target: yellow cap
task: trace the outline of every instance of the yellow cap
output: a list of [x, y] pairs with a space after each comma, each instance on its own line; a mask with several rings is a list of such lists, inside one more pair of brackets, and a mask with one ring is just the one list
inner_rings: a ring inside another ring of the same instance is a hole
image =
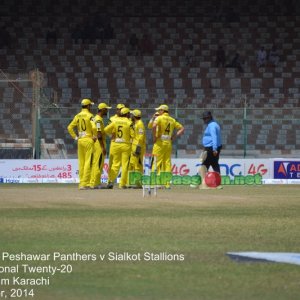
[[164, 105], [160, 105], [157, 109], [156, 107], [155, 110], [160, 111], [158, 110], [169, 111], [168, 105], [162, 104]]
[[110, 109], [113, 107], [109, 107], [106, 103], [100, 103], [98, 106], [98, 110], [106, 109]]
[[129, 113], [130, 111], [130, 109], [126, 107], [123, 107], [120, 112], [122, 114], [120, 115], [125, 115]]
[[117, 104], [117, 109], [121, 109], [125, 107], [125, 105], [123, 104]]
[[141, 111], [137, 109], [136, 109], [132, 111], [131, 110], [132, 115], [136, 117], [141, 117]]
[[82, 100], [81, 103], [82, 106], [93, 105], [95, 104], [91, 101], [91, 99], [86, 98]]

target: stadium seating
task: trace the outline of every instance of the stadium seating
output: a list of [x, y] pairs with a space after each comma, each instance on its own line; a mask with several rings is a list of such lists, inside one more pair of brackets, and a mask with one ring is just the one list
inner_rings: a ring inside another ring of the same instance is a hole
[[[243, 107], [246, 99], [249, 109], [258, 109], [253, 111], [253, 121], [248, 121], [248, 141], [250, 150], [271, 151], [278, 149], [290, 153], [299, 146], [299, 135], [292, 125], [299, 125], [300, 51], [300, 19], [297, 15], [276, 15], [275, 11], [283, 13], [286, 9], [278, 4], [270, 5], [265, 0], [250, 6], [233, 0], [231, 4], [240, 12], [239, 22], [228, 22], [223, 19], [215, 19], [213, 1], [208, 3], [200, 1], [201, 5], [193, 2], [184, 6], [178, 1], [171, 1], [159, 8], [154, 5], [150, 7], [140, 5], [138, 1], [122, 9], [123, 15], [115, 14], [121, 4], [113, 0], [108, 7], [101, 6], [110, 16], [110, 20], [116, 35], [110, 40], [88, 44], [76, 43], [72, 40], [70, 28], [77, 23], [70, 15], [62, 14], [62, 10], [53, 7], [46, 1], [38, 15], [33, 0], [21, 8], [33, 10], [24, 14], [13, 22], [10, 13], [14, 1], [4, 1], [0, 6], [7, 16], [2, 20], [10, 25], [9, 30], [16, 39], [14, 49], [0, 49], [0, 59], [2, 66], [10, 72], [20, 69], [30, 70], [37, 67], [45, 74], [45, 88], [50, 89], [50, 94], [56, 93], [60, 107], [72, 107], [72, 112], [77, 110], [80, 97], [91, 97], [97, 101], [107, 101], [114, 105], [121, 101], [132, 107], [152, 108], [163, 102], [167, 102], [172, 108], [179, 107], [183, 112], [179, 112], [179, 119], [186, 127], [186, 136], [178, 141], [178, 149], [190, 153], [196, 152], [199, 147], [199, 139], [201, 120], [201, 110], [211, 108], [224, 127], [224, 141], [229, 150], [239, 153], [243, 150]], [[48, 141], [60, 138], [65, 140], [67, 152], [75, 150], [67, 136], [66, 125], [73, 114], [64, 112], [61, 116], [62, 122], [42, 115], [41, 136]], [[7, 106], [3, 104], [0, 109], [2, 127], [9, 122], [22, 116], [21, 126], [14, 125], [2, 131], [20, 138], [28, 137], [30, 114], [27, 108], [21, 105], [12, 107], [14, 114], [10, 117]], [[141, 56], [128, 55], [128, 38], [133, 31], [140, 38], [145, 31], [152, 39], [154, 46], [153, 55]], [[235, 68], [221, 68], [215, 66], [215, 51], [220, 43], [224, 46], [228, 62], [235, 52], [239, 51], [244, 61], [244, 73], [239, 73]], [[262, 44], [269, 49], [274, 42], [280, 50], [280, 64], [275, 67], [268, 65], [258, 69], [256, 65], [256, 52]], [[61, 4], [63, 8], [67, 8], [78, 17], [77, 22], [82, 23], [86, 16], [94, 15], [93, 8], [83, 2], [76, 5]], [[53, 14], [58, 36], [56, 43], [46, 44], [45, 33], [53, 22]], [[194, 56], [190, 65], [186, 65], [187, 48], [189, 44], [194, 44]], [[293, 113], [289, 117], [292, 128], [287, 129], [282, 108], [289, 108]], [[16, 102], [13, 94], [7, 89], [0, 88], [6, 102]], [[145, 110], [145, 120], [152, 114], [152, 109]], [[193, 108], [198, 111], [193, 113], [186, 108]], [[260, 16], [262, 11], [269, 15]], [[264, 113], [261, 121], [259, 112]]]

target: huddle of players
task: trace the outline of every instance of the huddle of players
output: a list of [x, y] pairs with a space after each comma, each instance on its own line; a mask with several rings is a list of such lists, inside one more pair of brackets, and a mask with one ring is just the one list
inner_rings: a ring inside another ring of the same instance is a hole
[[[68, 126], [68, 131], [72, 138], [77, 141], [78, 145], [79, 179], [79, 190], [102, 188], [112, 189], [121, 167], [122, 171], [119, 186], [121, 188], [125, 188], [129, 186], [128, 179], [128, 171], [134, 171], [143, 173], [143, 158], [146, 151], [146, 133], [144, 124], [141, 118], [141, 111], [137, 109], [132, 111], [123, 104], [118, 104], [116, 108], [116, 115], [111, 117], [107, 126], [104, 126], [103, 119], [111, 108], [105, 103], [98, 104], [98, 112], [94, 117], [91, 111], [91, 107], [94, 103], [89, 99], [83, 99], [81, 103], [82, 109], [73, 119]], [[184, 133], [184, 128], [181, 124], [169, 115], [169, 110], [168, 106], [163, 104], [156, 108], [156, 112], [149, 122], [148, 128], [152, 130], [153, 146], [152, 154], [156, 155], [156, 160], [157, 172], [171, 172], [172, 167], [171, 163], [172, 145], [172, 141]], [[102, 171], [106, 154], [106, 138], [108, 134], [110, 138], [108, 181], [106, 186], [100, 185]], [[140, 183], [136, 183], [138, 188]]]

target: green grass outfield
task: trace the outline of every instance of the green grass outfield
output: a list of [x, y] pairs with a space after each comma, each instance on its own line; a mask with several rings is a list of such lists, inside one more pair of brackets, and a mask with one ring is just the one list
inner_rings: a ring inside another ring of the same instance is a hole
[[[31, 278], [50, 277], [50, 286], [13, 286], [19, 289], [34, 289], [35, 297], [22, 296], [17, 299], [65, 300], [124, 299], [132, 300], [145, 299], [168, 299], [189, 300], [193, 299], [238, 300], [299, 299], [300, 291], [300, 266], [280, 263], [253, 262], [241, 263], [233, 261], [225, 255], [228, 251], [300, 252], [300, 185], [226, 186], [222, 190], [201, 190], [184, 187], [177, 187], [170, 190], [159, 190], [157, 198], [151, 197], [142, 198], [142, 190], [97, 190], [79, 191], [75, 185], [11, 185], [1, 184], [0, 189], [0, 264], [1, 268], [25, 264], [35, 267], [68, 265], [72, 272], [52, 275], [33, 273], [23, 274], [22, 269], [16, 274], [2, 271], [0, 278], [11, 280], [1, 282], [0, 291], [4, 291], [9, 297], [13, 276]], [[53, 261], [53, 255], [56, 251], [62, 254], [91, 254], [96, 256], [97, 261]], [[3, 253], [21, 254], [49, 254], [49, 261], [16, 261], [17, 256], [3, 259]], [[115, 261], [115, 253], [125, 253], [142, 257], [140, 261]], [[168, 254], [184, 260], [145, 260], [144, 253], [152, 253], [155, 257]], [[108, 253], [114, 253], [113, 258], [108, 258]], [[102, 262], [100, 255], [106, 255]]]

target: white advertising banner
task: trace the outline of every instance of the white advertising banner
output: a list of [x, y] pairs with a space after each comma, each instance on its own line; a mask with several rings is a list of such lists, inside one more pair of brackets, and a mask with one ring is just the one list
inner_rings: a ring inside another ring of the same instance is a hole
[[[78, 164], [77, 159], [61, 159], [45, 160], [0, 160], [0, 183], [78, 183]], [[300, 160], [294, 159], [290, 160], [278, 159], [220, 159], [221, 177], [226, 177], [232, 180], [236, 177], [243, 176], [245, 177], [260, 174], [262, 183], [280, 184], [291, 183], [300, 183]], [[185, 176], [186, 175], [192, 176], [197, 174], [200, 162], [196, 159], [172, 159], [172, 171], [173, 175]], [[107, 181], [108, 162], [106, 159], [102, 176], [102, 183]]]
[[64, 183], [74, 183], [78, 181], [78, 168], [76, 159], [72, 160], [60, 160], [54, 159], [56, 160], [0, 160], [0, 182], [3, 183], [57, 183], [59, 182]]

